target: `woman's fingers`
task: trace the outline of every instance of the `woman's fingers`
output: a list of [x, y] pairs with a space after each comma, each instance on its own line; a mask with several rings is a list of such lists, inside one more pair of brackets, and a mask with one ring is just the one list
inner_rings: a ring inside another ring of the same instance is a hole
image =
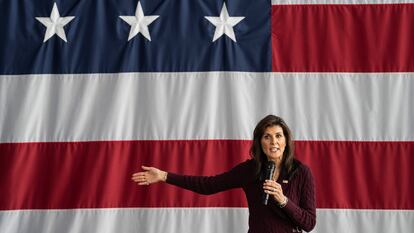
[[132, 174], [132, 178], [135, 178], [140, 177], [145, 175], [145, 172], [140, 172]]
[[148, 167], [143, 165], [143, 166], [140, 167], [145, 171], [141, 172], [133, 173], [131, 179], [136, 182], [138, 182], [138, 184], [143, 183], [145, 183], [147, 178], [148, 178], [148, 172], [151, 168], [152, 167]]
[[137, 172], [139, 173], [135, 173], [132, 175], [132, 179], [134, 179], [145, 178], [146, 176], [145, 172]]
[[144, 175], [146, 174], [139, 174], [137, 175], [132, 177], [132, 179], [133, 181], [138, 183], [138, 185], [149, 185], [151, 183], [149, 179]]
[[284, 200], [285, 196], [284, 197], [282, 186], [278, 183], [272, 180], [266, 180], [263, 185], [263, 188], [265, 192], [273, 196], [277, 202], [281, 203]]
[[147, 182], [139, 182], [138, 185], [149, 185], [151, 183]]
[[271, 194], [282, 193], [280, 189], [276, 188], [268, 187], [264, 187], [264, 190]]
[[153, 167], [148, 167], [143, 165], [143, 166], [140, 167], [145, 171], [134, 173], [133, 172], [131, 179], [139, 185], [147, 185], [158, 182], [157, 179], [157, 169]]
[[274, 190], [281, 190], [281, 185], [274, 181], [270, 180], [266, 180], [263, 185], [263, 189], [264, 188], [271, 191]]
[[281, 185], [274, 181], [270, 180], [266, 180], [263, 185], [263, 190], [264, 188], [265, 192], [273, 195], [283, 194], [283, 189], [282, 191]]
[[[138, 172], [133, 174], [131, 178], [134, 182], [138, 183], [138, 185], [148, 185], [151, 183], [148, 180], [148, 176], [147, 171], [143, 172]], [[144, 165], [143, 168], [144, 170]]]
[[161, 181], [163, 181], [161, 177], [163, 171], [160, 170], [154, 167], [141, 166], [141, 168], [144, 170], [141, 172], [133, 173], [131, 178], [133, 181], [138, 183], [138, 185], [147, 185], [160, 182]]

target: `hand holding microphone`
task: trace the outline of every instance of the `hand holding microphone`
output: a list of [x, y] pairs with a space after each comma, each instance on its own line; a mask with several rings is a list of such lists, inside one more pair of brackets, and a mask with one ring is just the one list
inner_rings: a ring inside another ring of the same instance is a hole
[[263, 185], [264, 192], [263, 195], [262, 202], [265, 206], [266, 205], [268, 204], [269, 196], [272, 195], [276, 201], [278, 203], [279, 203], [280, 207], [284, 207], [287, 203], [287, 198], [288, 197], [284, 196], [283, 191], [281, 185], [272, 179], [274, 171], [275, 171], [275, 165], [273, 161], [268, 161], [265, 165], [265, 179], [266, 179]]

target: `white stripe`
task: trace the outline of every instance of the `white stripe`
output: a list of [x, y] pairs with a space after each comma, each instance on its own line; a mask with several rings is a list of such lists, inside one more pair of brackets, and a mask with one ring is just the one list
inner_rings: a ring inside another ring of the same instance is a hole
[[414, 3], [414, 0], [272, 0], [272, 5], [299, 5], [306, 4], [304, 5], [327, 4], [355, 4], [359, 5], [364, 4], [397, 4], [410, 3]]
[[[75, 233], [86, 233], [90, 232], [109, 233], [119, 232], [126, 233], [158, 233], [162, 232], [171, 233], [224, 233], [247, 232], [248, 211], [244, 208], [137, 208], [124, 208], [120, 209], [86, 209], [64, 210], [36, 210], [0, 211], [0, 232], [15, 233], [25, 232], [36, 233], [68, 232]], [[411, 232], [414, 227], [414, 211], [372, 210], [319, 209], [317, 209], [317, 225], [312, 232], [319, 233], [327, 233], [331, 232], [342, 233], [357, 233], [361, 232], [368, 233]]]
[[317, 224], [313, 232], [318, 233], [326, 233], [330, 232], [341, 233], [358, 233], [362, 232], [367, 233], [379, 233], [402, 232], [412, 232], [414, 228], [414, 210], [361, 210], [339, 209], [317, 209]]
[[414, 98], [414, 73], [254, 73], [232, 72], [207, 72], [205, 73], [140, 73], [77, 75], [43, 75], [1, 76], [0, 81], [0, 142], [79, 141], [112, 140], [235, 139], [250, 139], [256, 122], [269, 113], [282, 116], [292, 128], [295, 138], [299, 140], [344, 140], [367, 141], [414, 141], [414, 106], [412, 102]]
[[0, 232], [15, 233], [24, 233], [28, 232], [33, 233], [90, 233], [94, 232], [105, 233], [174, 233], [216, 233], [247, 232], [248, 212], [246, 209], [236, 208], [229, 209], [219, 208], [209, 208], [203, 209], [191, 208], [183, 209], [169, 208], [165, 209], [157, 208], [151, 209], [89, 209], [45, 211], [38, 210], [28, 211], [10, 211], [0, 212]]

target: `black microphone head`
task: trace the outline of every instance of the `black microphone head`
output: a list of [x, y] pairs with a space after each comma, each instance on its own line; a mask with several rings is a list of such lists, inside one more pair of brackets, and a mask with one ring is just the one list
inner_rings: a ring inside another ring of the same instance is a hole
[[267, 163], [265, 165], [265, 179], [271, 179], [274, 172], [275, 167], [275, 163], [272, 161], [267, 161]]
[[270, 160], [269, 160], [265, 163], [266, 165], [266, 167], [270, 168], [275, 166], [275, 165], [274, 161]]

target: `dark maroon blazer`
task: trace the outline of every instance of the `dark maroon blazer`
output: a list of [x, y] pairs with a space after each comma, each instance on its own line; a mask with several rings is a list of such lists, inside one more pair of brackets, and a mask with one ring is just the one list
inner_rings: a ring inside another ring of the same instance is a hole
[[227, 172], [214, 176], [186, 176], [168, 172], [167, 183], [202, 194], [212, 194], [234, 188], [242, 188], [245, 193], [247, 199], [249, 212], [249, 233], [287, 233], [306, 231], [311, 231], [314, 227], [316, 223], [316, 214], [315, 199], [314, 180], [311, 172], [309, 168], [297, 160], [294, 160], [294, 170], [289, 174], [282, 170], [277, 181], [282, 187], [284, 195], [288, 197], [288, 204], [281, 209], [272, 197], [267, 205], [262, 205], [263, 181], [255, 175], [255, 164], [254, 160], [248, 160], [239, 164]]

